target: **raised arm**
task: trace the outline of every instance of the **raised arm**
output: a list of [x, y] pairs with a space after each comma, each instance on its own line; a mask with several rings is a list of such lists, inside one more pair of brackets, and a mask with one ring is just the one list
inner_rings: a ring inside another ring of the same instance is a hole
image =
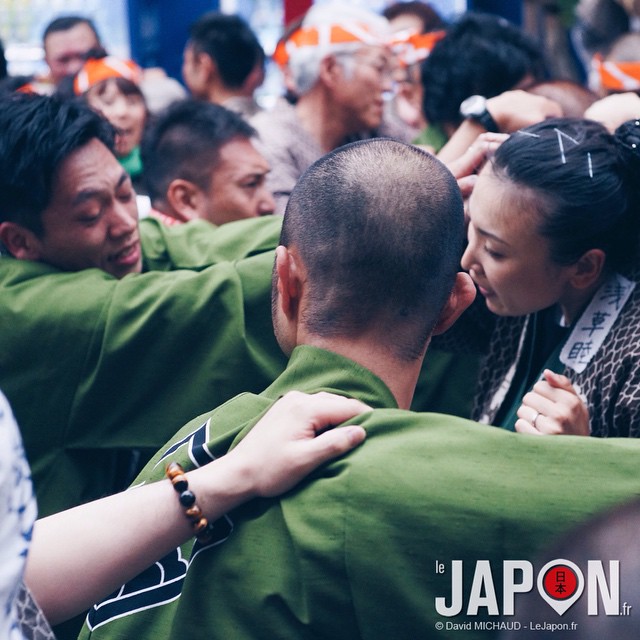
[[[509, 133], [551, 117], [557, 117], [562, 116], [561, 107], [555, 102], [544, 97], [531, 94], [521, 90], [512, 90], [488, 99], [486, 105], [489, 112], [495, 121], [501, 133]], [[461, 157], [467, 149], [485, 129], [476, 121], [472, 119], [465, 119], [438, 154], [438, 158], [447, 164]]]

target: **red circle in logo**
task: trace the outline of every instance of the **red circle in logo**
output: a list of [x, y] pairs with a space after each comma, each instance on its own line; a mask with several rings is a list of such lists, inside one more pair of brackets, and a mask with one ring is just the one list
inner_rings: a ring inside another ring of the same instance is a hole
[[574, 570], [570, 567], [563, 564], [559, 564], [549, 567], [543, 576], [543, 586], [545, 591], [548, 596], [556, 600], [565, 600], [575, 594], [578, 587], [578, 578]]

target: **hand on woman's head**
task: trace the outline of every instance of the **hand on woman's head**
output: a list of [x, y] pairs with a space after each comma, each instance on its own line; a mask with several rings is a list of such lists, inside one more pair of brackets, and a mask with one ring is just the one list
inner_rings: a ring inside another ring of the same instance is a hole
[[522, 90], [510, 90], [487, 100], [487, 109], [498, 125], [501, 132], [509, 133], [537, 123], [549, 118], [563, 117], [562, 108], [558, 103], [545, 97], [532, 94]]
[[464, 199], [470, 196], [476, 181], [477, 175], [484, 165], [487, 159], [491, 158], [499, 146], [509, 137], [508, 134], [493, 133], [487, 132], [479, 135], [474, 142], [461, 157], [454, 161], [445, 163], [456, 178]]

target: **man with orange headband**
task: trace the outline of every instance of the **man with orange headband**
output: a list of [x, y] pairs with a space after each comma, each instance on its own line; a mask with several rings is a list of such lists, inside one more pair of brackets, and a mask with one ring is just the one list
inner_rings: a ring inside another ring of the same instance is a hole
[[279, 103], [273, 111], [258, 114], [251, 120], [262, 142], [260, 148], [272, 167], [268, 183], [276, 199], [276, 213], [283, 213], [289, 195], [301, 174], [319, 157], [347, 142], [349, 137], [378, 127], [382, 124], [385, 92], [391, 89], [390, 53], [386, 45], [390, 31], [387, 20], [366, 10], [341, 4], [313, 5], [306, 15], [299, 29], [290, 36], [283, 51], [298, 100], [294, 106]]

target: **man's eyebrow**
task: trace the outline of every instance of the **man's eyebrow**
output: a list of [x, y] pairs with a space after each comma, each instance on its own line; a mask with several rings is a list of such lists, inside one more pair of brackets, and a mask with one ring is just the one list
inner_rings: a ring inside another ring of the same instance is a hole
[[129, 175], [124, 169], [120, 177], [116, 186], [116, 189], [122, 186], [126, 181], [130, 179]]
[[[87, 189], [79, 192], [74, 196], [71, 202], [72, 207], [78, 205], [92, 199], [101, 197], [104, 191], [100, 189]], [[124, 182], [126, 182], [130, 177], [124, 169], [116, 185], [116, 189], [120, 188]]]
[[250, 169], [243, 172], [239, 175], [241, 179], [258, 178], [262, 178], [266, 176], [271, 170], [270, 168], [264, 169], [259, 169]]
[[89, 200], [100, 197], [102, 192], [98, 190], [87, 189], [79, 192], [75, 195], [71, 202], [71, 205], [74, 206], [81, 204]]

